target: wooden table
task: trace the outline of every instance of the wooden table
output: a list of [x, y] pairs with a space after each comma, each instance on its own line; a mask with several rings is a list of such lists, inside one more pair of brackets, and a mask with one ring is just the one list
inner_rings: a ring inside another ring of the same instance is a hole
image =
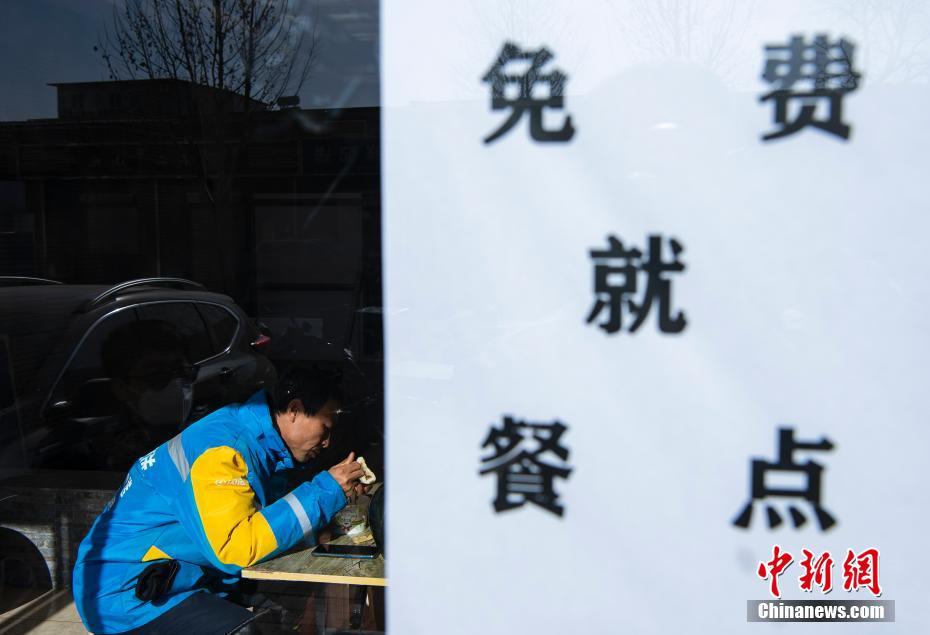
[[[312, 549], [302, 549], [288, 553], [265, 562], [242, 570], [242, 578], [262, 580], [307, 582], [328, 585], [351, 585], [349, 593], [349, 628], [358, 629], [362, 623], [362, 613], [366, 598], [375, 591], [368, 587], [387, 587], [383, 553], [371, 559], [359, 558], [346, 558], [312, 555]], [[309, 586], [308, 596], [320, 597], [323, 601], [315, 600], [315, 616], [316, 634], [321, 635], [326, 632], [327, 616], [327, 592], [322, 589], [333, 589], [333, 593], [340, 593], [335, 586]], [[341, 536], [329, 541], [330, 544], [351, 544], [374, 545], [370, 530], [357, 537]], [[380, 595], [380, 602], [383, 607], [383, 591]], [[384, 627], [381, 623], [378, 627], [382, 632]], [[380, 622], [384, 622], [382, 612]]]
[[[310, 582], [387, 587], [384, 556], [380, 553], [373, 559], [344, 558], [312, 555], [311, 549], [303, 549], [277, 557], [263, 563], [242, 570], [242, 578], [269, 580]], [[333, 544], [374, 544], [370, 531], [357, 537], [341, 536], [329, 541]]]

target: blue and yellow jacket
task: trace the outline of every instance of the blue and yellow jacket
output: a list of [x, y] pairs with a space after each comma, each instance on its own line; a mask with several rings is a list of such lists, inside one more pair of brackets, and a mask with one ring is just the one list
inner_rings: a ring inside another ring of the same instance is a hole
[[[273, 556], [303, 541], [315, 542], [315, 532], [346, 504], [343, 490], [327, 471], [286, 494], [284, 471], [295, 467], [293, 458], [273, 424], [263, 390], [243, 404], [224, 407], [202, 419], [133, 464], [122, 487], [95, 522], [81, 544], [73, 574], [74, 601], [87, 629], [95, 633], [119, 633], [145, 624], [208, 585], [215, 590], [237, 578], [241, 569]], [[171, 558], [181, 565], [168, 594], [153, 602], [138, 601], [134, 592], [137, 576], [153, 561]]]

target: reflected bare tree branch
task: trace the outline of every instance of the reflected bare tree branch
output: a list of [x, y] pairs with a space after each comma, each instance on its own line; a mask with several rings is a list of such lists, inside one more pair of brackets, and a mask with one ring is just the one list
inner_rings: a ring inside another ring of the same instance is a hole
[[253, 134], [257, 113], [274, 108], [282, 97], [297, 95], [310, 76], [318, 51], [318, 14], [311, 16], [302, 0], [121, 0], [114, 4], [112, 23], [95, 47], [112, 80], [176, 80], [185, 83], [187, 91], [178, 91], [178, 100], [188, 100], [195, 110], [189, 114], [197, 123], [196, 127], [182, 120], [163, 119], [158, 132], [174, 140], [186, 153], [187, 160], [198, 179], [217, 234], [214, 257], [222, 291], [234, 294], [238, 281], [235, 275], [236, 249], [226, 247], [236, 244], [232, 215], [244, 213], [233, 189]]
[[848, 24], [850, 29], [855, 31], [863, 66], [867, 69], [870, 81], [901, 83], [930, 81], [930, 3], [926, 0], [828, 0], [825, 10], [831, 21]]
[[651, 60], [672, 60], [699, 64], [725, 77], [736, 62], [737, 51], [751, 21], [756, 4], [755, 0], [729, 0], [722, 2], [710, 3], [705, 0], [632, 0], [622, 4], [611, 2], [618, 29], [632, 48]]
[[176, 79], [238, 93], [248, 99], [270, 104], [283, 95], [296, 94], [308, 78], [317, 55], [318, 39], [315, 23], [297, 4], [288, 0], [125, 0], [114, 6], [113, 23], [101, 39], [98, 48], [112, 79]]

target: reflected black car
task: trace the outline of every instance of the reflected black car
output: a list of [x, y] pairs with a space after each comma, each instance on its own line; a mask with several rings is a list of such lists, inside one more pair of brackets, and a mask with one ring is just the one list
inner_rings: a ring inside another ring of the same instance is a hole
[[[270, 340], [228, 296], [207, 291], [196, 283], [180, 279], [158, 278], [131, 281], [110, 287], [102, 285], [68, 285], [34, 279], [0, 278], [0, 467], [7, 475], [28, 468], [126, 471], [131, 462], [194, 421], [224, 405], [245, 401], [252, 393], [275, 380], [275, 368], [261, 350]], [[149, 425], [121, 400], [120, 387], [111, 375], [114, 359], [132, 369], [146, 368], [161, 389], [176, 378], [185, 379], [189, 397], [185, 411], [168, 425]], [[183, 343], [184, 363], [181, 372], [157, 364], [172, 356], [160, 351], [153, 364], [118, 357], [134, 355], [132, 347], [113, 343], [115, 334], [133, 333], [134, 326], [154, 324], [172, 332]]]

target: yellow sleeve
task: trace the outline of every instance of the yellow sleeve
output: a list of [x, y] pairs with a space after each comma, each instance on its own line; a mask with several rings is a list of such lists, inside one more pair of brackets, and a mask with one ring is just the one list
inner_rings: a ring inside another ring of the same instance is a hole
[[206, 450], [193, 463], [190, 473], [190, 484], [199, 521], [213, 555], [221, 564], [246, 567], [256, 563], [274, 551], [279, 544], [268, 522], [260, 511], [255, 494], [247, 479], [249, 468], [243, 456], [231, 447], [222, 446]]

